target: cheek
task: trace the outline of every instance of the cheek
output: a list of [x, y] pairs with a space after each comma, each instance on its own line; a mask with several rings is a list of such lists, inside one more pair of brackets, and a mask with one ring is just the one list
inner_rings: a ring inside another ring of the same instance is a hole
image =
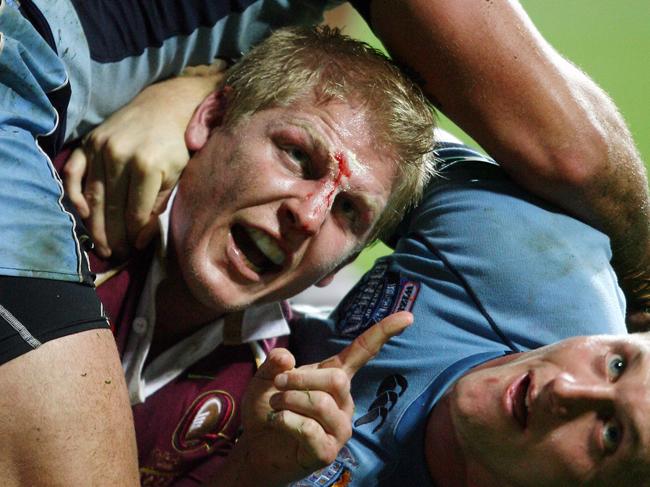
[[498, 392], [502, 389], [502, 380], [495, 374], [490, 371], [480, 371], [468, 375], [460, 379], [454, 388], [454, 395], [459, 413], [473, 422], [491, 421], [497, 412], [500, 405], [500, 400]]
[[549, 472], [556, 472], [558, 477], [570, 478], [581, 477], [589, 472], [594, 468], [593, 455], [590, 449], [591, 441], [591, 422], [586, 418], [579, 418], [575, 420], [565, 423], [546, 435], [538, 450], [539, 461], [547, 465]]
[[452, 392], [451, 409], [451, 416], [454, 427], [458, 434], [460, 442], [469, 450], [483, 450], [485, 445], [499, 442], [495, 438], [493, 415], [486, 404], [486, 397], [474, 383], [458, 383]]
[[[329, 273], [348, 257], [352, 252], [356, 244], [350, 237], [340, 230], [328, 231], [325, 229], [320, 232], [310, 244], [308, 252], [303, 260], [309, 262], [309, 266], [315, 269], [314, 274], [320, 275]], [[329, 221], [326, 225], [329, 225]]]

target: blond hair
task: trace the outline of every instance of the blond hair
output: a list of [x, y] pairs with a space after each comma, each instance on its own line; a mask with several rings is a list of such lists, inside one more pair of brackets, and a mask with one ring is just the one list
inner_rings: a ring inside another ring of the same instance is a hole
[[229, 107], [224, 116], [225, 126], [232, 125], [258, 111], [277, 106], [286, 106], [311, 93], [319, 103], [335, 99], [347, 102], [353, 101], [361, 104], [365, 109], [376, 139], [396, 156], [395, 165], [397, 176], [387, 205], [374, 227], [368, 242], [387, 235], [401, 219], [405, 211], [419, 201], [427, 180], [434, 170], [432, 153], [435, 113], [418, 87], [411, 81], [383, 54], [367, 44], [344, 35], [337, 29], [321, 26], [309, 28], [294, 27], [280, 29], [254, 48], [229, 70], [225, 83], [233, 89], [228, 93]]

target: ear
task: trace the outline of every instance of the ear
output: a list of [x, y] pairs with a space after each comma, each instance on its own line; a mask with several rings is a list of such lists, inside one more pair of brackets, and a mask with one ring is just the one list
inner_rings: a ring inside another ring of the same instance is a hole
[[204, 99], [195, 110], [189, 122], [185, 132], [185, 140], [187, 147], [191, 152], [200, 150], [207, 141], [213, 129], [221, 125], [227, 104], [227, 89], [223, 88], [213, 92]]

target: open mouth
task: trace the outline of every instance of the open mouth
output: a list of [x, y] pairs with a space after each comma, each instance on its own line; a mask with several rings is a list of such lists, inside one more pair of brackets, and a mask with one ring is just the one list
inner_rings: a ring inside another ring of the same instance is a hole
[[231, 229], [231, 234], [236, 245], [240, 249], [245, 262], [248, 267], [258, 274], [273, 273], [280, 271], [285, 261], [286, 257], [285, 253], [279, 246], [275, 239], [265, 232], [252, 227], [244, 226], [240, 224], [235, 224]]
[[530, 374], [527, 374], [513, 386], [510, 392], [512, 404], [512, 413], [514, 418], [521, 428], [525, 429], [527, 425], [529, 408], [529, 397], [528, 392], [531, 382]]

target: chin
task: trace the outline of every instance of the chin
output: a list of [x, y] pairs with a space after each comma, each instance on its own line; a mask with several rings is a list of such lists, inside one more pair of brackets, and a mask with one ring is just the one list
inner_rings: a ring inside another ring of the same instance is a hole
[[191, 287], [191, 291], [194, 296], [200, 303], [209, 308], [224, 313], [233, 312], [241, 310], [249, 306], [255, 302], [256, 298], [242, 291], [225, 277], [217, 278], [213, 275], [207, 278], [195, 281]]
[[250, 301], [250, 299], [245, 299], [234, 287], [230, 281], [217, 266], [207, 265], [203, 262], [197, 262], [198, 259], [190, 259], [181, 264], [181, 274], [192, 297], [199, 304], [213, 311], [223, 314], [229, 312], [236, 311], [245, 307]]

